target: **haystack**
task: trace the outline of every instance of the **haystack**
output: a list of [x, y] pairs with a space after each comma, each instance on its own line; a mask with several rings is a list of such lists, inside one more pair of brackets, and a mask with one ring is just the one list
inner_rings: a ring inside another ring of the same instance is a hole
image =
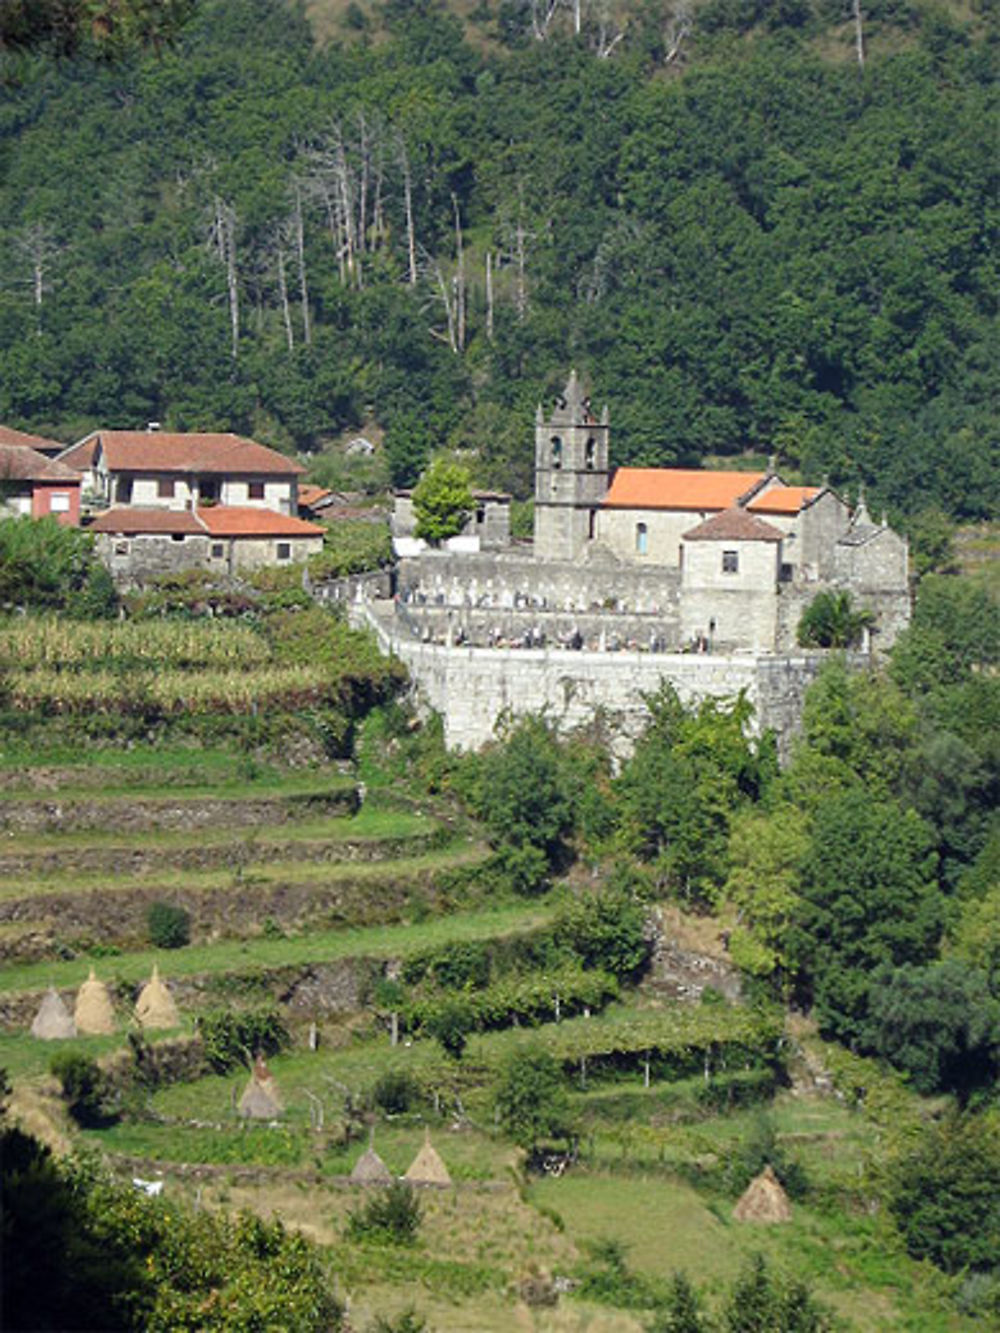
[[238, 1105], [238, 1114], [246, 1119], [267, 1120], [277, 1119], [283, 1109], [283, 1103], [275, 1081], [262, 1057], [258, 1057], [255, 1061], [250, 1078]]
[[451, 1185], [451, 1178], [441, 1158], [431, 1144], [429, 1129], [425, 1133], [425, 1142], [407, 1171], [404, 1178], [414, 1184]]
[[114, 1013], [109, 993], [105, 984], [97, 979], [92, 967], [88, 979], [80, 988], [77, 995], [74, 1014], [76, 1028], [79, 1033], [103, 1035], [112, 1033], [114, 1029]]
[[76, 1036], [76, 1027], [65, 1005], [55, 989], [50, 987], [41, 1004], [30, 1029], [33, 1036], [43, 1040], [50, 1040], [72, 1038]]
[[350, 1177], [352, 1182], [362, 1184], [388, 1184], [392, 1182], [393, 1177], [382, 1159], [371, 1145], [359, 1158], [352, 1171]]
[[143, 987], [135, 1006], [135, 1016], [142, 1027], [150, 1029], [175, 1027], [179, 1025], [180, 1019], [176, 1004], [167, 986], [159, 976], [158, 968], [155, 964], [150, 981]]
[[789, 1199], [771, 1166], [767, 1165], [763, 1171], [752, 1181], [734, 1207], [733, 1216], [735, 1221], [769, 1224], [790, 1222], [792, 1215]]

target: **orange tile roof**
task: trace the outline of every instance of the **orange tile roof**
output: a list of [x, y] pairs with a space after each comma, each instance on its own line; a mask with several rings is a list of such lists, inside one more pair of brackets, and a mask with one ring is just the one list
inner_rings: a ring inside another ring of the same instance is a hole
[[326, 529], [321, 526], [267, 509], [237, 506], [199, 507], [197, 517], [212, 537], [266, 536], [271, 537], [321, 537]]
[[686, 469], [618, 468], [602, 505], [613, 508], [682, 510], [701, 511], [727, 509], [766, 480], [767, 474], [758, 472], [714, 471]]
[[301, 484], [298, 489], [299, 505], [311, 506], [324, 499], [335, 494], [330, 489], [311, 484]]
[[172, 433], [153, 431], [130, 431], [102, 430], [97, 434], [108, 468], [113, 471], [205, 473], [209, 474], [274, 475], [303, 474], [304, 467], [272, 449], [231, 433]]
[[60, 462], [81, 472], [89, 470], [92, 466], [98, 442], [96, 433], [63, 450], [59, 457]]
[[813, 499], [820, 493], [821, 487], [789, 486], [776, 486], [764, 493], [756, 496], [745, 505], [748, 510], [757, 513], [767, 513], [779, 515], [796, 515]]
[[0, 442], [0, 486], [4, 480], [17, 480], [80, 486], [81, 478], [79, 473], [55, 460], [46, 457], [26, 445]]
[[774, 526], [738, 507], [734, 507], [722, 511], [707, 519], [682, 535], [684, 541], [715, 540], [782, 542], [783, 534]]
[[45, 452], [50, 451], [60, 451], [65, 447], [60, 443], [55, 441], [6, 426], [0, 424], [0, 444], [9, 445], [19, 445]]
[[140, 534], [181, 534], [204, 535], [205, 529], [190, 511], [183, 510], [149, 509], [123, 507], [108, 510], [98, 516], [89, 526], [89, 530], [95, 532], [127, 535]]

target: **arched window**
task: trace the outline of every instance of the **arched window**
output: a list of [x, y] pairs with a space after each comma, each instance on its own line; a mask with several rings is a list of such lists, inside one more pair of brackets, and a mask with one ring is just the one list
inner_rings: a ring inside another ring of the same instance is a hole
[[551, 438], [551, 463], [554, 470], [559, 470], [562, 466], [562, 441], [560, 437], [555, 436]]
[[593, 470], [595, 466], [596, 452], [596, 443], [593, 437], [588, 437], [585, 444], [585, 466], [586, 470]]
[[640, 522], [636, 524], [635, 547], [637, 554], [645, 556], [648, 552], [648, 529], [645, 523]]

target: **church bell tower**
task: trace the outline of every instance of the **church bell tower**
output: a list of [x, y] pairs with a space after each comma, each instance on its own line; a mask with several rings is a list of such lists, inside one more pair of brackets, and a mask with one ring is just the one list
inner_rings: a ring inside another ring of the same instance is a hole
[[599, 421], [592, 412], [589, 398], [585, 396], [575, 371], [571, 372], [565, 391], [558, 398], [547, 422], [540, 404], [537, 410], [535, 432], [535, 467], [534, 554], [536, 559], [578, 562], [596, 535], [597, 511], [609, 485], [609, 413], [605, 406]]

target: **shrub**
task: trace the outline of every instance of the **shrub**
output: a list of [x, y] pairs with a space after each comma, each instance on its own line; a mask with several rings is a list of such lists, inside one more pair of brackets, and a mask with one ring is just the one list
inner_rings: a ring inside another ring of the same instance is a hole
[[156, 901], [150, 905], [147, 915], [147, 924], [150, 940], [155, 947], [167, 949], [181, 948], [190, 942], [190, 914], [181, 906], [161, 901]]
[[801, 1199], [809, 1190], [808, 1178], [800, 1163], [787, 1157], [777, 1138], [772, 1121], [766, 1114], [759, 1113], [755, 1117], [747, 1136], [725, 1165], [726, 1185], [735, 1196], [741, 1194], [751, 1181], [769, 1164], [784, 1188], [792, 1198]]
[[412, 1186], [404, 1181], [395, 1181], [385, 1189], [377, 1192], [361, 1207], [348, 1213], [347, 1235], [350, 1240], [396, 1245], [410, 1245], [415, 1242], [421, 1219], [421, 1207]]
[[50, 1073], [59, 1080], [62, 1096], [66, 1100], [69, 1113], [81, 1127], [95, 1127], [106, 1123], [115, 1117], [109, 1111], [105, 1101], [107, 1089], [104, 1076], [95, 1060], [81, 1053], [70, 1051], [61, 1051], [54, 1056], [50, 1065]]
[[387, 1070], [376, 1082], [373, 1089], [373, 1098], [377, 1106], [387, 1114], [402, 1114], [408, 1112], [420, 1101], [420, 1088], [413, 1076], [405, 1070]]
[[797, 631], [798, 644], [805, 647], [836, 648], [850, 648], [860, 642], [863, 630], [872, 624], [874, 617], [870, 611], [854, 609], [850, 594], [846, 592], [821, 592], [813, 600], [802, 615]]

